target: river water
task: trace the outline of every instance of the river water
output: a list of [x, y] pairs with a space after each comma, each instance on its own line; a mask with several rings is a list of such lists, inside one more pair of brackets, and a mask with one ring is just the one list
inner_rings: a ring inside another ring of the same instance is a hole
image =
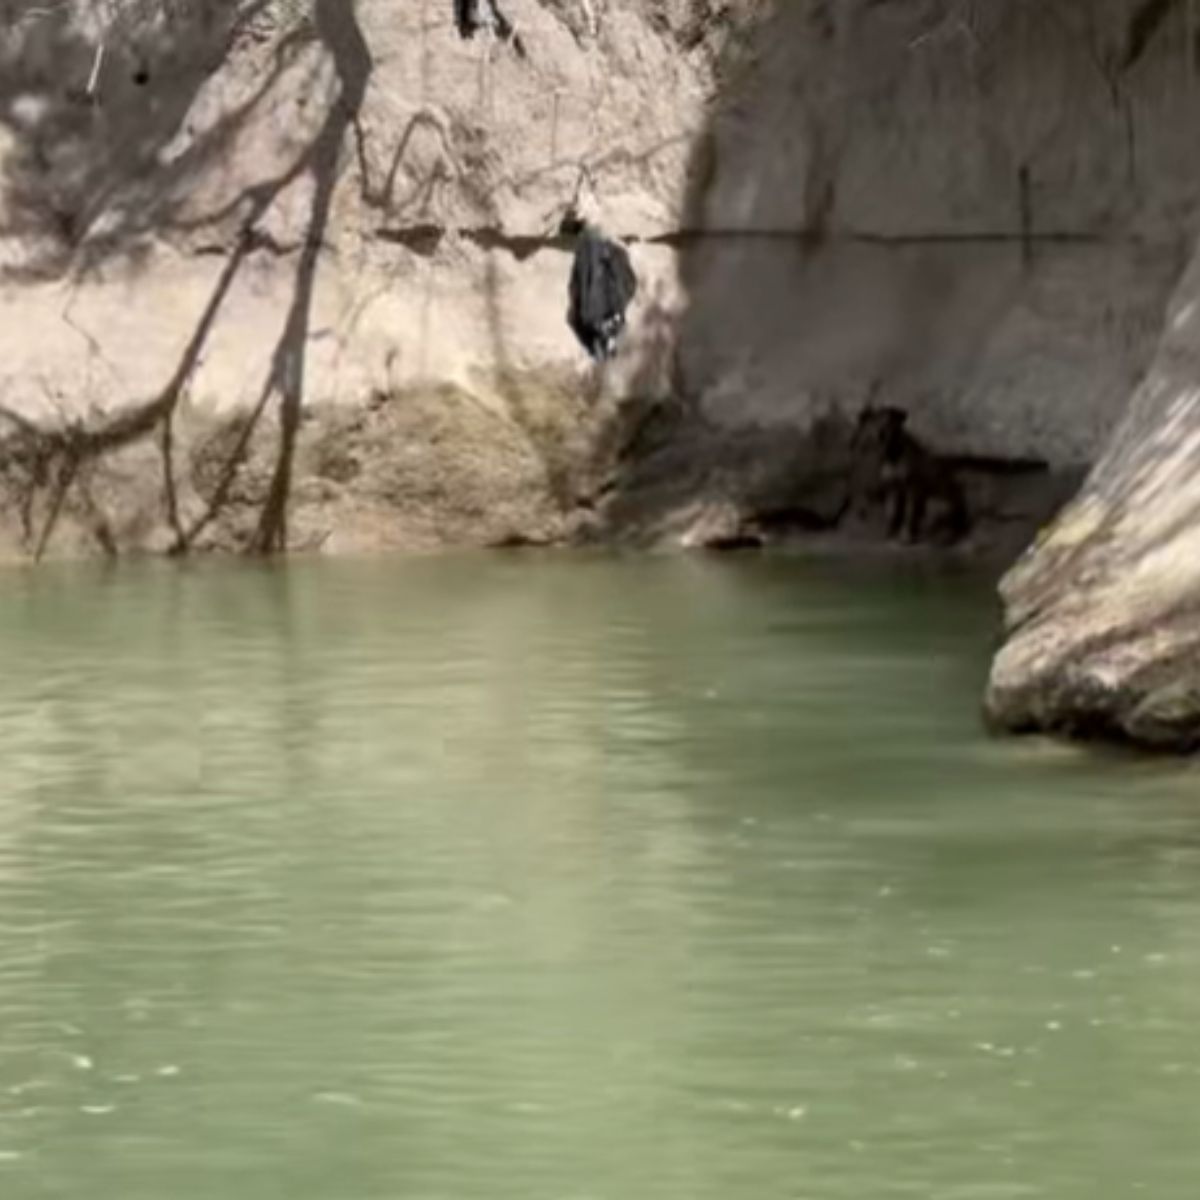
[[760, 560], [464, 555], [384, 562], [64, 568], [0, 574], [0, 1195], [6, 1200], [814, 1200], [1194, 1197], [1200, 1178], [1200, 781], [1191, 766], [985, 737], [976, 714], [996, 619], [987, 585], [965, 577]]

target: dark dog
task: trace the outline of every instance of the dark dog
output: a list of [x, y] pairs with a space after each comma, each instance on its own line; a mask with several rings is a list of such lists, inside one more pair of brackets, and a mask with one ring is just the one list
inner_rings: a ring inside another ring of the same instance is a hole
[[941, 529], [948, 541], [958, 541], [968, 532], [970, 524], [963, 490], [949, 460], [930, 451], [906, 429], [907, 412], [892, 406], [875, 407], [868, 405], [860, 415], [851, 444], [856, 457], [865, 457], [873, 475], [872, 497], [881, 500], [889, 509], [888, 535], [895, 538], [903, 531], [910, 542], [919, 541], [931, 501], [941, 507]]

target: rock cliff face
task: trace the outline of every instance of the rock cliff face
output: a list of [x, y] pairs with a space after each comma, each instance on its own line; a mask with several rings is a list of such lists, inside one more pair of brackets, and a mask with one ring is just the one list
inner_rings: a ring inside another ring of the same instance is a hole
[[[114, 26], [90, 24], [91, 4], [0, 0], [0, 544], [13, 554], [203, 549], [356, 548], [611, 537], [676, 538], [714, 509], [793, 508], [818, 520], [836, 506], [827, 431], [871, 394], [906, 407], [917, 430], [948, 452], [1041, 458], [1065, 473], [1095, 459], [1150, 362], [1185, 255], [1197, 193], [1197, 154], [1186, 114], [1199, 96], [1192, 0], [505, 0], [521, 45], [457, 37], [450, 0], [214, 0], [206, 5], [129, 5]], [[602, 370], [586, 362], [563, 321], [570, 248], [555, 237], [559, 216], [577, 198], [629, 244], [642, 283], [621, 357]], [[980, 491], [994, 521], [1023, 527], [1057, 498], [1051, 486], [1032, 501]]]

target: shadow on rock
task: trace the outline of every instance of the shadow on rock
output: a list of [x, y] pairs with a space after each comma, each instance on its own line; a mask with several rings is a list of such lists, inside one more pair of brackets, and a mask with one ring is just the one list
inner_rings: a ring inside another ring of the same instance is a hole
[[[0, 482], [23, 514], [26, 550], [40, 558], [68, 510], [107, 552], [115, 542], [109, 521], [96, 522], [96, 482], [121, 455], [143, 457], [148, 445], [160, 456], [162, 501], [172, 529], [169, 550], [183, 554], [199, 543], [233, 496], [257, 429], [268, 415], [275, 429], [274, 461], [256, 520], [240, 548], [266, 554], [286, 547], [288, 507], [305, 386], [305, 369], [313, 295], [344, 150], [364, 99], [373, 63], [352, 0], [315, 0], [312, 16], [283, 29], [265, 0], [218, 0], [216, 4], [167, 8], [151, 19], [135, 7], [89, 39], [80, 34], [69, 10], [51, 12], [19, 3], [0, 58], [0, 118], [16, 140], [6, 183], [10, 232], [41, 248], [20, 270], [40, 275], [83, 274], [112, 254], [133, 254], [145, 236], [209, 228], [225, 242], [225, 263], [174, 372], [155, 396], [121, 405], [112, 414], [57, 426], [39, 425], [6, 408], [0, 414], [10, 429], [0, 446]], [[257, 402], [231, 439], [210, 487], [198, 489], [178, 477], [174, 431], [177, 409], [201, 360], [234, 281], [250, 256], [272, 242], [263, 223], [283, 191], [304, 180], [309, 183], [309, 212], [296, 264], [292, 297]], [[320, 49], [318, 69], [333, 72], [324, 115], [284, 169], [206, 214], [182, 216], [191, 181], [219, 156], [281, 79], [297, 47], [306, 43]], [[181, 138], [200, 89], [243, 39], [270, 41], [273, 64], [246, 99], [222, 112], [203, 135]]]
[[[678, 254], [682, 312], [645, 311], [644, 366], [611, 432], [614, 465], [597, 526], [598, 536], [624, 541], [726, 547], [840, 539], [854, 545], [886, 541], [888, 524], [879, 505], [861, 504], [863, 461], [851, 443], [853, 426], [867, 398], [907, 411], [913, 428], [955, 466], [971, 517], [969, 536], [953, 541], [954, 553], [1009, 561], [1072, 492], [1081, 471], [1065, 453], [1050, 463], [1033, 424], [1025, 431], [976, 415], [965, 397], [987, 367], [997, 326], [1034, 284], [1037, 265], [1022, 224], [1019, 120], [1002, 152], [1012, 157], [1012, 197], [993, 197], [988, 164], [965, 167], [939, 146], [942, 132], [902, 113], [889, 88], [919, 89], [913, 78], [964, 87], [962, 55], [938, 35], [937, 6], [832, 5], [796, 0], [758, 6], [724, 31], [715, 70], [720, 86], [705, 129], [696, 134], [679, 231], [665, 239]], [[885, 156], [915, 156], [923, 170], [899, 183], [867, 154], [868, 144]], [[1009, 49], [1015, 23], [1007, 17], [987, 23], [989, 68]], [[962, 136], [952, 101], [908, 94]], [[958, 189], [979, 186], [981, 211], [964, 227]], [[986, 99], [1002, 110], [1011, 79], [999, 72]], [[1041, 56], [1029, 69], [1039, 87], [1052, 74], [1053, 56]], [[870, 188], [897, 193], [896, 206], [863, 200]]]

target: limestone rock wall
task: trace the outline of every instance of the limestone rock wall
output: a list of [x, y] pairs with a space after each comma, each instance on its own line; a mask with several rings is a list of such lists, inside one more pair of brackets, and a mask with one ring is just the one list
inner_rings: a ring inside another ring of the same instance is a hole
[[[872, 385], [911, 410], [917, 429], [948, 450], [1040, 455], [1060, 466], [1093, 459], [1149, 362], [1192, 229], [1198, 162], [1187, 112], [1200, 93], [1189, 46], [1191, 3], [1179, 0], [1150, 23], [1135, 0], [891, 0], [506, 0], [523, 47], [457, 38], [449, 0], [285, 0], [129, 7], [116, 27], [99, 28], [83, 0], [48, 11], [30, 0], [0, 3], [0, 541], [15, 553], [237, 547], [261, 549], [561, 540], [587, 527], [617, 537], [626, 521], [652, 528], [706, 491], [736, 492], [743, 467], [722, 461], [723, 447], [761, 433], [766, 445], [789, 446], [831, 410], [853, 413]], [[584, 361], [563, 320], [570, 249], [554, 237], [559, 215], [576, 198], [629, 243], [642, 284], [621, 358], [603, 370]], [[656, 439], [687, 449], [657, 460], [679, 485], [628, 467], [648, 415], [672, 410]]]

